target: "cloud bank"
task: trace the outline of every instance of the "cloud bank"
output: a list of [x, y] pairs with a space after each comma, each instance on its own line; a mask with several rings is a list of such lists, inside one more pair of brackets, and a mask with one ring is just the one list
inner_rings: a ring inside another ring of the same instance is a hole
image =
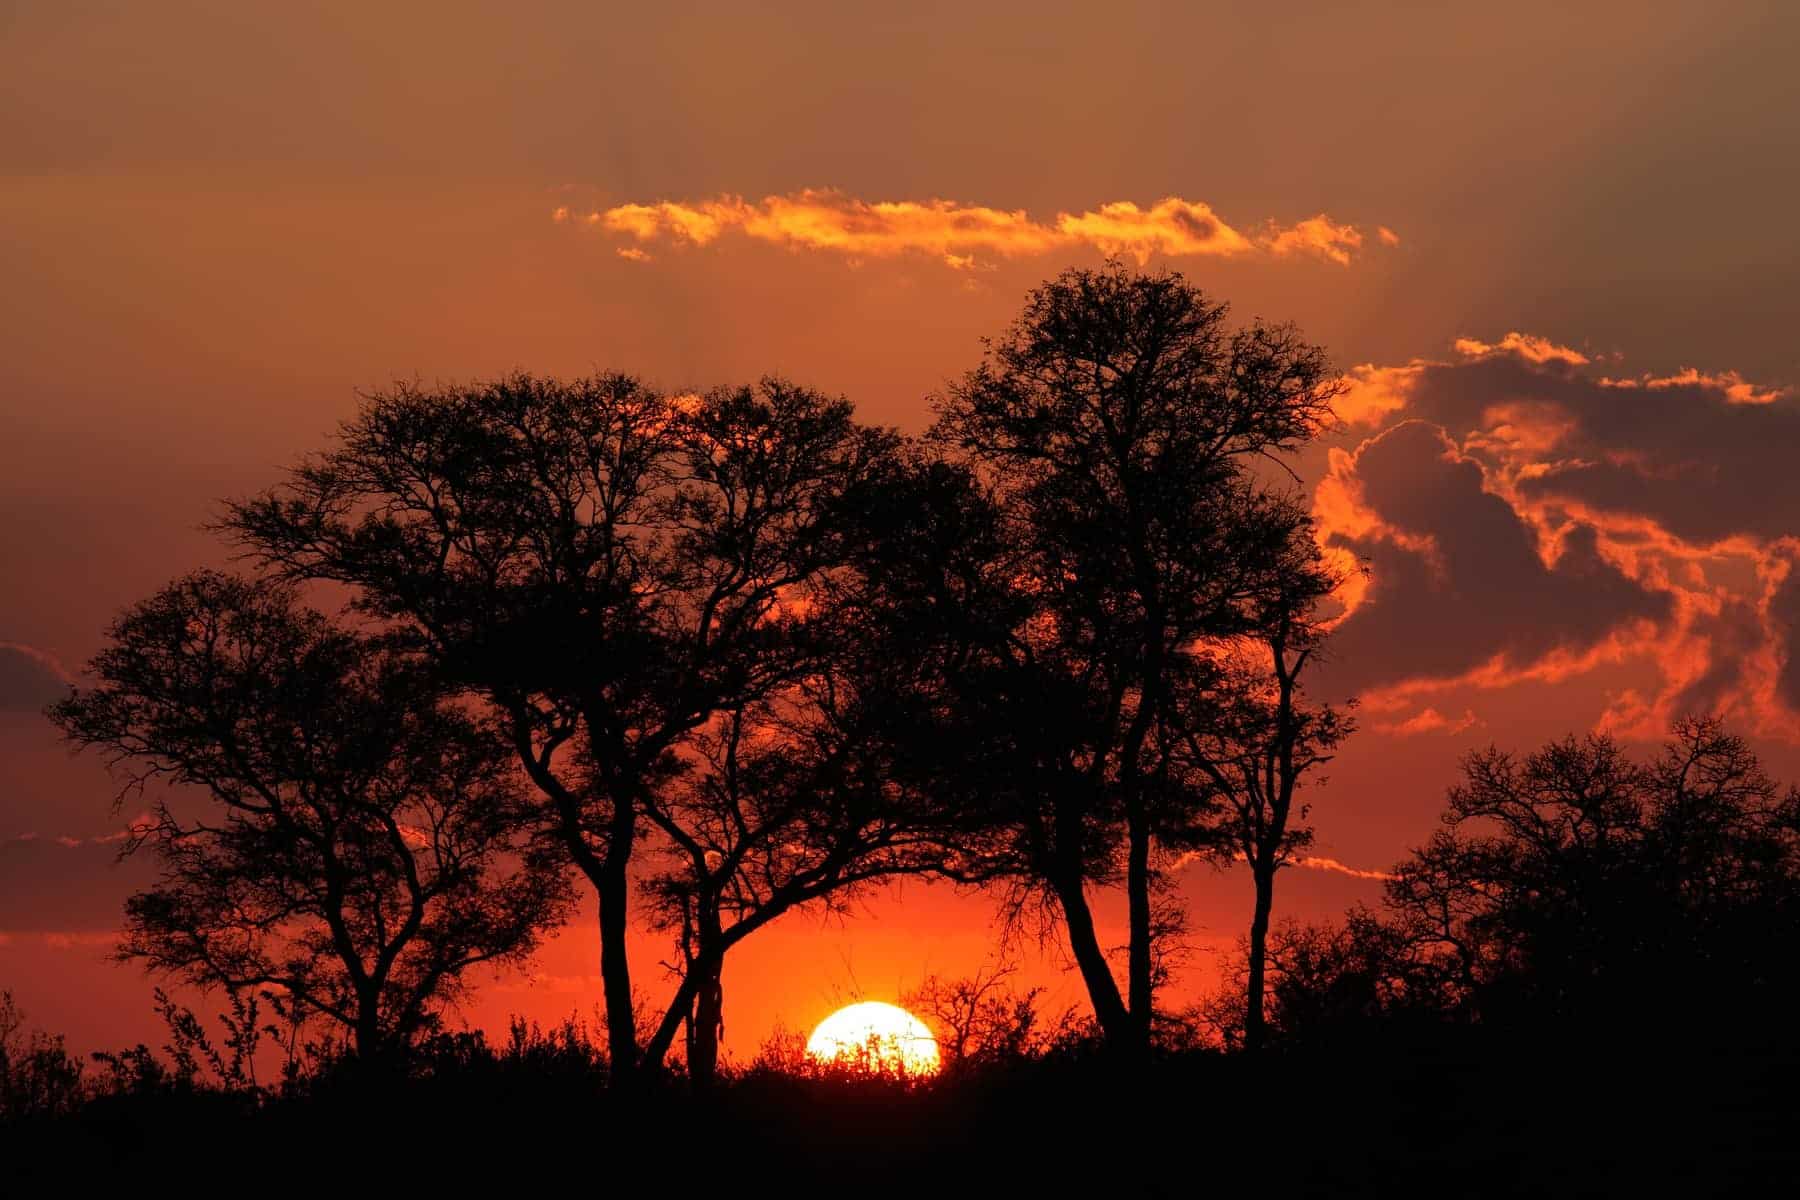
[[[920, 254], [934, 257], [953, 269], [967, 270], [995, 258], [1023, 258], [1084, 246], [1144, 263], [1152, 257], [1238, 256], [1309, 257], [1347, 266], [1366, 241], [1360, 229], [1320, 214], [1286, 226], [1272, 221], [1255, 228], [1236, 228], [1219, 217], [1207, 203], [1168, 196], [1145, 208], [1131, 201], [1110, 202], [1080, 213], [1064, 212], [1042, 221], [1019, 209], [1008, 210], [941, 199], [918, 201], [866, 201], [832, 189], [808, 189], [751, 202], [736, 196], [689, 202], [631, 203], [577, 214], [564, 205], [551, 214], [557, 222], [597, 229], [632, 241], [620, 254], [646, 261], [648, 245], [707, 246], [731, 235], [799, 250], [830, 252], [854, 259]], [[1384, 246], [1398, 245], [1399, 237], [1381, 226], [1374, 239]]]
[[1456, 687], [1495, 688], [1530, 680], [1562, 681], [1606, 664], [1633, 664], [1656, 682], [1612, 697], [1597, 723], [1633, 735], [1658, 736], [1673, 718], [1719, 712], [1764, 735], [1800, 741], [1800, 494], [1791, 477], [1793, 448], [1800, 445], [1800, 398], [1790, 389], [1753, 384], [1734, 371], [1681, 370], [1671, 375], [1618, 378], [1599, 370], [1609, 358], [1515, 331], [1492, 342], [1460, 337], [1449, 360], [1361, 366], [1348, 373], [1338, 415], [1357, 441], [1333, 449], [1313, 503], [1322, 541], [1340, 559], [1355, 558], [1369, 569], [1346, 588], [1334, 643], [1331, 684], [1361, 693], [1375, 711], [1394, 715], [1377, 726], [1395, 735], [1444, 730], [1451, 723], [1430, 707], [1402, 715], [1431, 695]]

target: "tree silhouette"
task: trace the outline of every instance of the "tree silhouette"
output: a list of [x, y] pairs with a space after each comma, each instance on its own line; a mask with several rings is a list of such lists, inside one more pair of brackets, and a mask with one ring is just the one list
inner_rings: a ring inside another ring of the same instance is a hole
[[1312, 539], [1291, 544], [1282, 583], [1256, 605], [1255, 632], [1223, 650], [1207, 670], [1187, 673], [1174, 687], [1166, 730], [1171, 777], [1192, 792], [1192, 799], [1175, 807], [1170, 840], [1247, 864], [1255, 895], [1247, 942], [1242, 1044], [1252, 1052], [1265, 1040], [1265, 970], [1275, 879], [1313, 840], [1304, 804], [1296, 813], [1296, 794], [1308, 775], [1327, 762], [1353, 725], [1345, 712], [1327, 705], [1306, 703], [1301, 676], [1322, 647], [1325, 633], [1315, 614], [1317, 604], [1334, 590], [1340, 579], [1325, 567]]
[[856, 424], [848, 404], [778, 380], [696, 396], [666, 396], [616, 374], [568, 383], [522, 377], [464, 389], [400, 389], [372, 396], [328, 452], [306, 461], [283, 487], [232, 508], [228, 524], [261, 561], [287, 576], [349, 584], [359, 608], [407, 632], [424, 653], [497, 706], [520, 762], [547, 802], [543, 821], [598, 895], [609, 1051], [618, 1076], [630, 1076], [640, 1060], [626, 942], [632, 857], [649, 824], [676, 828], [658, 794], [687, 767], [684, 755], [700, 733], [733, 713], [745, 713], [817, 671], [807, 587], [843, 562], [852, 497], [897, 453], [897, 436]]
[[652, 872], [642, 880], [654, 920], [677, 936], [679, 989], [646, 1048], [646, 1061], [660, 1061], [680, 1021], [687, 1029], [687, 1065], [695, 1082], [709, 1082], [716, 1068], [725, 954], [745, 937], [788, 912], [806, 905], [840, 909], [873, 883], [903, 875], [979, 879], [980, 864], [957, 843], [985, 817], [967, 810], [962, 792], [939, 786], [927, 762], [947, 762], [934, 744], [944, 690], [967, 656], [966, 612], [952, 597], [984, 547], [968, 535], [988, 513], [966, 474], [911, 451], [893, 456], [860, 493], [846, 497], [841, 562], [791, 591], [788, 601], [805, 609], [808, 673], [714, 717], [684, 747], [684, 770], [650, 798], [645, 813], [664, 836]]
[[333, 623], [301, 605], [288, 587], [204, 572], [188, 576], [123, 614], [90, 669], [101, 681], [54, 706], [51, 716], [71, 742], [103, 752], [131, 793], [155, 794], [147, 818], [134, 823], [123, 853], [152, 852], [162, 869], [156, 885], [129, 898], [122, 955], [204, 987], [267, 989], [296, 1018], [317, 1014], [339, 1023], [366, 1061], [402, 1051], [476, 964], [520, 962], [535, 949], [541, 930], [565, 917], [570, 893], [559, 871], [526, 837], [530, 814], [494, 733], [458, 706], [415, 656]]
[[1746, 743], [1712, 719], [1683, 720], [1657, 757], [1637, 762], [1608, 736], [1568, 737], [1522, 757], [1492, 747], [1465, 758], [1462, 782], [1451, 789], [1443, 828], [1396, 868], [1379, 912], [1357, 912], [1339, 934], [1296, 934], [1275, 958], [1294, 958], [1304, 969], [1277, 982], [1279, 1018], [1287, 1033], [1384, 1014], [1432, 1012], [1441, 1019], [1594, 1038], [1654, 1038], [1675, 1022], [1694, 1040], [1771, 1035], [1785, 1027], [1800, 981], [1784, 948], [1800, 933], [1800, 793], [1773, 782]]
[[[1284, 326], [1227, 327], [1227, 310], [1174, 274], [1141, 275], [1114, 265], [1102, 270], [1072, 270], [1032, 292], [1018, 321], [989, 348], [984, 362], [940, 399], [933, 439], [966, 458], [992, 487], [1003, 512], [1004, 552], [991, 564], [990, 585], [1014, 598], [1017, 611], [1004, 639], [990, 639], [984, 671], [966, 681], [966, 720], [985, 733], [983, 786], [1004, 828], [1015, 875], [1054, 900], [1105, 1036], [1119, 1046], [1147, 1045], [1152, 1025], [1155, 958], [1156, 828], [1164, 820], [1158, 735], [1179, 718], [1171, 703], [1181, 677], [1204, 670], [1205, 646], [1255, 633], [1259, 606], [1282, 587], [1308, 532], [1299, 508], [1257, 479], [1252, 463], [1299, 447], [1326, 419], [1335, 390], [1322, 353]], [[1128, 989], [1122, 996], [1095, 932], [1084, 888], [1123, 880], [1129, 903]]]
[[921, 1017], [933, 1030], [946, 1072], [963, 1072], [990, 1066], [1016, 1063], [1040, 1056], [1054, 1047], [1073, 1043], [1083, 1032], [1071, 1009], [1048, 1019], [1039, 1007], [1046, 990], [1040, 986], [1017, 990], [1009, 984], [1016, 969], [1007, 963], [981, 967], [971, 976], [948, 978], [931, 975], [902, 997], [902, 1006]]

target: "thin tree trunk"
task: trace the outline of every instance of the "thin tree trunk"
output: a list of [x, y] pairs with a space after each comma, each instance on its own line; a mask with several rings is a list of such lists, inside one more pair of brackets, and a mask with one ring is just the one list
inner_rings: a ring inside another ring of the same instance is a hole
[[1129, 901], [1129, 947], [1128, 982], [1132, 1037], [1138, 1048], [1147, 1049], [1149, 1045], [1153, 1008], [1152, 911], [1150, 893], [1150, 836], [1149, 823], [1140, 800], [1134, 800], [1128, 815], [1129, 831], [1127, 888]]
[[1266, 865], [1252, 864], [1255, 889], [1255, 900], [1249, 938], [1248, 978], [1245, 1017], [1245, 1050], [1252, 1052], [1260, 1050], [1266, 1041], [1265, 1004], [1265, 976], [1268, 932], [1272, 907], [1274, 872], [1273, 864]]
[[1087, 988], [1097, 1021], [1107, 1042], [1114, 1047], [1126, 1047], [1132, 1044], [1132, 1021], [1098, 940], [1091, 914], [1079, 878], [1057, 882], [1054, 886], [1063, 914], [1072, 952]]
[[[627, 946], [629, 881], [626, 869], [630, 834], [626, 833], [624, 845], [617, 840], [617, 831], [600, 876], [595, 882], [598, 899], [602, 978], [607, 1022], [609, 1063], [614, 1082], [625, 1082], [634, 1078], [640, 1061]], [[629, 816], [623, 824], [630, 826]]]

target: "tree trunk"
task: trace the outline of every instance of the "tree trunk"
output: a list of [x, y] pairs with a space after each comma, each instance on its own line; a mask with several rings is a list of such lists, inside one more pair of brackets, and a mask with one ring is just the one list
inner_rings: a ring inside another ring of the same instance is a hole
[[1272, 907], [1274, 864], [1252, 863], [1255, 888], [1255, 900], [1249, 938], [1248, 977], [1245, 1017], [1245, 1050], [1252, 1052], [1260, 1051], [1266, 1039], [1265, 1012], [1265, 977], [1268, 929]]
[[691, 1081], [697, 1089], [709, 1089], [716, 1077], [719, 1053], [719, 1042], [723, 1027], [722, 1006], [721, 960], [714, 959], [708, 969], [698, 962], [695, 966], [706, 970], [699, 984], [690, 1036], [688, 1069]]
[[380, 1034], [378, 1015], [375, 1004], [366, 1000], [360, 1005], [353, 1033], [357, 1057], [364, 1066], [371, 1067], [377, 1065], [383, 1054], [384, 1048]]
[[1131, 1046], [1132, 1042], [1132, 1021], [1098, 939], [1080, 879], [1056, 881], [1053, 885], [1063, 914], [1071, 949], [1086, 985], [1097, 1021], [1108, 1044], [1115, 1048]]
[[614, 1083], [628, 1082], [636, 1076], [639, 1063], [639, 1052], [627, 946], [629, 881], [626, 870], [629, 839], [628, 833], [625, 846], [614, 841], [596, 884], [599, 909], [602, 978], [607, 1022], [609, 1065]]
[[1128, 980], [1132, 1037], [1136, 1048], [1145, 1050], [1149, 1047], [1153, 1009], [1152, 913], [1150, 891], [1150, 829], [1141, 800], [1133, 801], [1128, 817], [1129, 831], [1127, 888], [1129, 901], [1129, 947]]

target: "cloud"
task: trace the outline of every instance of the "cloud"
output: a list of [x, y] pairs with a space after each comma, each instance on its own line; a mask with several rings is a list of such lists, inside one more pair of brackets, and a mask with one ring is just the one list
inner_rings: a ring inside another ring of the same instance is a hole
[[1464, 680], [1483, 673], [1494, 684], [1543, 667], [1554, 656], [1575, 660], [1624, 628], [1664, 621], [1671, 611], [1670, 597], [1638, 584], [1601, 554], [1594, 528], [1574, 523], [1546, 546], [1537, 527], [1488, 487], [1482, 464], [1462, 453], [1439, 426], [1407, 420], [1364, 442], [1353, 454], [1337, 454], [1314, 508], [1326, 544], [1342, 546], [1370, 563], [1370, 584], [1333, 632], [1330, 684], [1353, 691], [1408, 682]]
[[1313, 254], [1343, 265], [1350, 264], [1352, 251], [1361, 247], [1363, 237], [1353, 226], [1338, 224], [1321, 214], [1286, 228], [1272, 228], [1260, 243], [1274, 255]]
[[1800, 562], [1789, 557], [1785, 575], [1769, 595], [1764, 609], [1775, 643], [1779, 648], [1776, 652], [1774, 687], [1776, 694], [1790, 710], [1800, 712]]
[[151, 855], [135, 855], [120, 861], [116, 836], [88, 837], [20, 836], [0, 837], [0, 930], [112, 929], [118, 925], [125, 896], [154, 883], [159, 867]]
[[1687, 712], [1721, 712], [1768, 736], [1800, 738], [1800, 487], [1791, 482], [1793, 447], [1800, 445], [1800, 399], [1794, 389], [1749, 382], [1738, 371], [1697, 369], [1620, 378], [1600, 373], [1595, 356], [1544, 337], [1513, 330], [1497, 340], [1458, 338], [1453, 359], [1356, 367], [1338, 404], [1342, 428], [1365, 438], [1358, 446], [1333, 448], [1313, 505], [1328, 550], [1368, 561], [1369, 573], [1346, 587], [1336, 652], [1345, 679], [1401, 698], [1461, 684], [1495, 688], [1528, 679], [1559, 680], [1608, 662], [1635, 662], [1657, 682], [1620, 692], [1600, 719], [1605, 727], [1653, 737]]
[[1145, 208], [1131, 201], [1113, 201], [1079, 213], [1064, 212], [1040, 221], [1021, 209], [1003, 209], [939, 199], [920, 201], [866, 201], [832, 189], [808, 189], [751, 202], [729, 195], [706, 201], [629, 203], [576, 216], [564, 205], [551, 214], [555, 222], [597, 228], [640, 244], [661, 242], [705, 247], [730, 234], [796, 249], [835, 252], [851, 259], [880, 258], [916, 253], [935, 257], [954, 270], [968, 270], [985, 258], [1021, 258], [1084, 246], [1144, 263], [1156, 254], [1169, 257], [1308, 256], [1346, 265], [1365, 242], [1361, 232], [1322, 213], [1287, 226], [1272, 222], [1255, 229], [1237, 229], [1222, 219], [1206, 203], [1168, 196]]
[[1696, 387], [1721, 393], [1731, 404], [1769, 404], [1793, 393], [1794, 389], [1761, 387], [1746, 380], [1739, 372], [1729, 370], [1713, 374], [1704, 373], [1692, 367], [1686, 367], [1672, 375], [1659, 377], [1647, 374], [1637, 379], [1615, 379], [1602, 377], [1599, 381], [1602, 386], [1629, 388], [1640, 387], [1652, 390], [1680, 387]]
[[10, 642], [0, 642], [0, 712], [35, 713], [67, 694], [71, 678], [54, 656], [29, 646]]
[[1506, 334], [1498, 343], [1490, 344], [1468, 337], [1457, 338], [1452, 347], [1464, 357], [1484, 358], [1499, 355], [1514, 355], [1526, 361], [1540, 364], [1555, 361], [1579, 365], [1588, 363], [1590, 359], [1581, 353], [1543, 338], [1512, 331]]
[[1517, 475], [1520, 492], [1533, 500], [1579, 506], [1595, 513], [1647, 519], [1686, 543], [1713, 544], [1739, 536], [1768, 541], [1800, 533], [1800, 489], [1791, 485], [1792, 447], [1800, 444], [1800, 398], [1792, 390], [1750, 384], [1735, 371], [1705, 372], [1691, 369], [1669, 376], [1621, 380], [1583, 372], [1587, 357], [1545, 339], [1514, 333], [1491, 345], [1471, 338], [1458, 340], [1472, 354], [1465, 362], [1414, 362], [1404, 370], [1359, 368], [1365, 387], [1356, 400], [1358, 413], [1413, 417], [1439, 424], [1458, 440], [1492, 435], [1505, 424], [1513, 441], [1535, 437], [1540, 446], [1487, 447], [1495, 461]]
[[1332, 858], [1319, 856], [1308, 856], [1295, 861], [1294, 865], [1337, 873], [1360, 879], [1387, 881], [1396, 878], [1392, 873], [1382, 871], [1352, 867]]
[[105, 930], [83, 930], [75, 927], [74, 930], [0, 930], [0, 946], [39, 945], [52, 950], [84, 950], [88, 948], [102, 948], [110, 950], [119, 944], [119, 934]]
[[1453, 719], [1443, 716], [1433, 707], [1426, 707], [1411, 717], [1403, 720], [1378, 723], [1374, 727], [1377, 732], [1396, 737], [1407, 737], [1433, 733], [1451, 736], [1465, 731], [1481, 723], [1472, 710], [1466, 710], [1462, 717]]

